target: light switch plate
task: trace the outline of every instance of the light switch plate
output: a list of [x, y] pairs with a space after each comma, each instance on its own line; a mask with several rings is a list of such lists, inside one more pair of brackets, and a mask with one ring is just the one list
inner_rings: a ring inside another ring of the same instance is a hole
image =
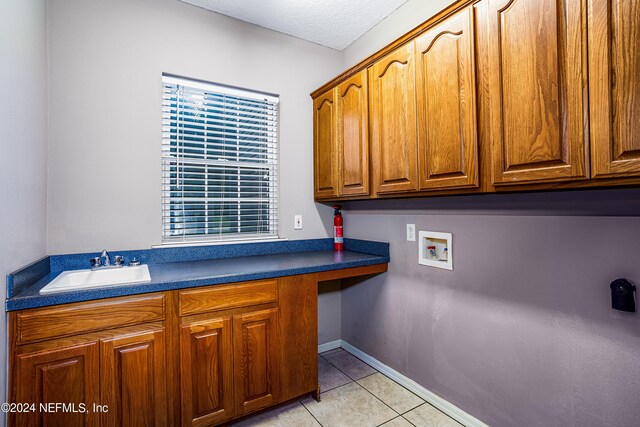
[[295, 215], [294, 218], [294, 229], [299, 230], [300, 230], [303, 228], [302, 223], [302, 215]]
[[416, 241], [415, 224], [407, 224], [406, 227], [406, 240], [409, 241]]

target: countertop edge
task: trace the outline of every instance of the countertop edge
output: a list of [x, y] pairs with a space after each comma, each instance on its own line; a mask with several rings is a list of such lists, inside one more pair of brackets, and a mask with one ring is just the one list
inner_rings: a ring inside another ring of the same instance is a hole
[[371, 254], [372, 258], [363, 260], [357, 260], [312, 266], [260, 271], [249, 273], [230, 274], [218, 277], [214, 276], [192, 280], [187, 280], [156, 283], [152, 285], [136, 285], [79, 291], [49, 295], [37, 295], [21, 298], [17, 296], [6, 300], [5, 308], [7, 312], [58, 305], [116, 297], [177, 290], [191, 288], [273, 278], [335, 270], [389, 263], [391, 257]]

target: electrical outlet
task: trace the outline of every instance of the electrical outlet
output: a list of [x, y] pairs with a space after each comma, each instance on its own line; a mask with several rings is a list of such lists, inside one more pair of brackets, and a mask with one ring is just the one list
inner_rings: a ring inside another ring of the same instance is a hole
[[406, 237], [407, 241], [416, 241], [415, 224], [407, 224], [406, 227]]
[[294, 229], [299, 230], [300, 230], [303, 228], [302, 223], [302, 215], [295, 215], [294, 218]]

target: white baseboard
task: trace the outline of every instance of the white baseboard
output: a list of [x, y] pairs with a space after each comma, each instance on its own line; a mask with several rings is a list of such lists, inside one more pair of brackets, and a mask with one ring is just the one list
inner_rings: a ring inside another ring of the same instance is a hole
[[467, 427], [489, 427], [488, 425], [472, 416], [409, 378], [343, 340], [337, 340], [322, 345], [322, 351], [326, 351], [335, 348], [340, 347], [362, 360], [380, 372], [392, 379], [447, 415]]
[[341, 347], [342, 342], [341, 338], [337, 340], [332, 341], [322, 344], [321, 343], [318, 347], [318, 353], [321, 353]]

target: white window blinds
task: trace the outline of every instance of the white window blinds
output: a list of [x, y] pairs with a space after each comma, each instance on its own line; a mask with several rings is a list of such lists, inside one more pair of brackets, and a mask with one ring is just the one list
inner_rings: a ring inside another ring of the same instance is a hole
[[278, 97], [225, 86], [179, 78], [165, 75], [163, 79], [162, 118], [162, 211], [163, 243], [194, 242], [199, 241], [274, 238], [278, 236]]

